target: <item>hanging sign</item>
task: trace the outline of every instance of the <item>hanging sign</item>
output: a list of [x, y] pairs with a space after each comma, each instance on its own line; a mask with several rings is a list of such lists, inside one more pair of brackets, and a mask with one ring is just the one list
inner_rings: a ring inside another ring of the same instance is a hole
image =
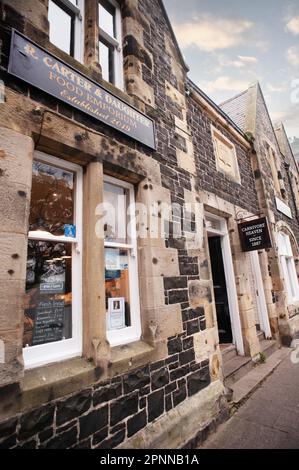
[[238, 227], [239, 233], [242, 249], [245, 252], [254, 251], [269, 248], [272, 246], [266, 217], [262, 218], [256, 219], [249, 222], [238, 223]]
[[149, 118], [138, 110], [116, 96], [69, 65], [63, 62], [14, 30], [12, 36], [9, 66], [9, 73], [19, 78], [64, 102], [151, 148], [156, 150], [155, 139], [155, 129], [153, 120]]

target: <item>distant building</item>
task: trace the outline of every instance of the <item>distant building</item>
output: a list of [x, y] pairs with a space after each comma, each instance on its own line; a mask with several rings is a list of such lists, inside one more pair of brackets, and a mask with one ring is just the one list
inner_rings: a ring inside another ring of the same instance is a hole
[[299, 138], [295, 137], [292, 139], [290, 139], [292, 150], [294, 154], [296, 160], [299, 166]]
[[253, 159], [253, 165], [260, 208], [261, 212], [268, 218], [273, 245], [267, 252], [269, 271], [264, 278], [265, 290], [269, 312], [271, 311], [270, 319], [272, 330], [281, 337], [284, 344], [290, 344], [292, 337], [299, 331], [299, 293], [298, 289], [299, 257], [298, 245], [299, 237], [299, 185], [298, 170], [283, 124], [273, 125], [260, 86], [257, 82], [244, 92], [222, 104], [221, 108], [234, 120], [252, 141], [255, 151]]

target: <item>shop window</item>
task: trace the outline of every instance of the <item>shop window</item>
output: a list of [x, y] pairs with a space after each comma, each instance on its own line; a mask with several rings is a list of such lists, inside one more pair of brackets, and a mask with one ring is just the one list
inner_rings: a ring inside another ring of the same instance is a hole
[[293, 254], [290, 240], [289, 236], [281, 232], [278, 237], [278, 247], [281, 264], [287, 293], [288, 303], [290, 305], [294, 304], [295, 302], [299, 301], [299, 286], [297, 273]]
[[232, 180], [238, 183], [241, 183], [235, 145], [220, 132], [212, 126], [212, 136], [214, 148], [214, 152], [216, 160], [216, 166], [217, 170], [225, 174]]
[[40, 365], [81, 355], [82, 349], [82, 335], [81, 264], [82, 172], [80, 167], [40, 153], [36, 152], [33, 167], [31, 202], [29, 225], [25, 303], [24, 316], [23, 354], [26, 367], [35, 367]]
[[84, 43], [83, 34], [83, 10], [84, 0], [49, 0], [48, 18], [50, 27], [50, 42], [54, 44], [57, 47], [81, 62], [83, 61], [83, 47]]
[[122, 41], [122, 29], [120, 8], [117, 2], [112, 0], [99, 0], [99, 60], [102, 70], [102, 75], [105, 80], [113, 84], [123, 90], [123, 64], [122, 49], [121, 45]]
[[105, 239], [105, 282], [107, 338], [112, 346], [123, 344], [139, 340], [141, 333], [138, 279], [136, 228], [134, 224], [135, 214], [134, 187], [129, 184], [111, 177], [105, 176], [104, 181], [104, 198], [106, 217], [104, 229]]

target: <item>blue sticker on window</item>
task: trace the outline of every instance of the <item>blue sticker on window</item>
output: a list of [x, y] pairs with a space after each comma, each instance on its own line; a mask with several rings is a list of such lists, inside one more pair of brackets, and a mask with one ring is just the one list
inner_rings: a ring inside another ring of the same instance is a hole
[[75, 238], [76, 236], [76, 226], [74, 225], [65, 224], [64, 227], [64, 233], [65, 237]]

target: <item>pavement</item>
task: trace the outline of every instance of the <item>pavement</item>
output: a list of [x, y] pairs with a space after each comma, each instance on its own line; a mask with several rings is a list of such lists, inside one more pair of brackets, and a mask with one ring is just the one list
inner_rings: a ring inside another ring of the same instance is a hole
[[291, 362], [292, 349], [289, 354], [285, 357], [276, 369], [235, 413], [228, 421], [218, 428], [215, 434], [211, 435], [208, 439], [200, 448], [205, 449], [299, 449], [299, 361]]

